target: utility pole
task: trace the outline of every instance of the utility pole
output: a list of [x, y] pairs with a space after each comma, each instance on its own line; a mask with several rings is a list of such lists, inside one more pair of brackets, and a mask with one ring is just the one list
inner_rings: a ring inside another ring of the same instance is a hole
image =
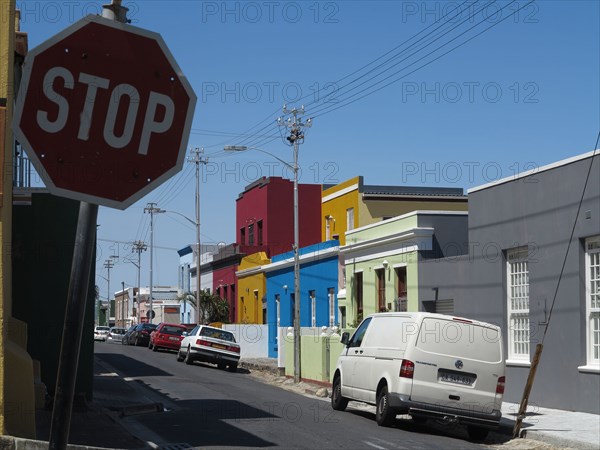
[[119, 322], [116, 326], [125, 327], [125, 282], [123, 281], [120, 283], [122, 284], [121, 299], [120, 318]]
[[140, 305], [140, 296], [141, 298], [140, 289], [141, 289], [140, 284], [141, 257], [141, 252], [146, 251], [147, 247], [145, 243], [140, 240], [136, 240], [133, 244], [132, 252], [137, 252], [138, 256], [138, 261], [136, 265], [137, 269], [137, 294], [136, 298], [137, 306], [137, 322], [141, 324]]
[[156, 203], [149, 203], [145, 209], [144, 207], [144, 212], [150, 213], [150, 270], [149, 274], [150, 278], [149, 283], [150, 283], [149, 290], [149, 297], [150, 307], [148, 317], [148, 322], [152, 324], [153, 316], [153, 265], [154, 229], [154, 214], [162, 213], [166, 211], [159, 209], [161, 208], [156, 207]]
[[285, 138], [293, 148], [293, 161], [294, 183], [293, 191], [294, 225], [294, 323], [294, 382], [298, 384], [301, 380], [301, 340], [300, 307], [301, 300], [300, 291], [300, 275], [299, 252], [299, 223], [298, 200], [298, 173], [299, 169], [298, 162], [299, 145], [304, 142], [304, 134], [303, 129], [312, 127], [312, 120], [310, 117], [305, 124], [299, 116], [304, 114], [304, 106], [299, 110], [295, 108], [289, 110], [285, 104], [283, 110], [283, 114], [292, 114], [285, 122], [281, 117], [278, 120], [278, 124], [287, 128], [290, 134]]
[[106, 322], [106, 326], [110, 326], [110, 301], [111, 303], [110, 296], [110, 270], [114, 267], [114, 263], [112, 259], [107, 259], [104, 264], [104, 268], [106, 268], [108, 272], [107, 279], [107, 303]]
[[196, 164], [196, 190], [195, 194], [196, 208], [196, 243], [197, 247], [196, 256], [196, 268], [197, 274], [196, 299], [197, 311], [199, 311], [201, 284], [201, 271], [200, 267], [201, 263], [200, 259], [201, 253], [200, 221], [200, 164], [206, 165], [208, 162], [208, 157], [201, 156], [204, 152], [204, 148], [200, 149], [196, 148], [193, 152], [193, 156], [188, 156], [188, 161]]

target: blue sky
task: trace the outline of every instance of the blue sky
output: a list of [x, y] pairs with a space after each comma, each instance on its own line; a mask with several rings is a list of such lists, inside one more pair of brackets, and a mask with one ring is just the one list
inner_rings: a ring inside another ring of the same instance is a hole
[[[232, 242], [235, 237], [235, 199], [246, 185], [263, 175], [291, 175], [282, 164], [262, 153], [224, 154], [222, 146], [238, 144], [255, 146], [290, 161], [292, 152], [281, 140], [275, 122], [285, 102], [291, 107], [307, 104], [306, 118], [315, 117], [300, 151], [301, 183], [336, 183], [361, 174], [367, 184], [444, 186], [468, 188], [592, 150], [598, 133], [600, 118], [600, 2], [590, 1], [461, 1], [215, 2], [155, 0], [123, 3], [130, 8], [132, 24], [161, 34], [199, 97], [188, 147], [203, 147], [209, 159], [201, 181], [201, 230], [203, 242]], [[111, 291], [136, 283], [136, 267], [127, 261], [133, 240], [149, 240], [149, 216], [142, 211], [148, 202], [158, 202], [158, 206], [194, 218], [194, 166], [187, 163], [182, 172], [125, 211], [100, 208], [97, 283], [103, 298], [107, 291], [105, 260], [112, 255], [120, 255], [111, 273]], [[99, 13], [102, 2], [76, 1], [17, 1], [23, 13], [21, 29], [29, 34], [30, 49], [88, 13]], [[176, 284], [178, 256], [175, 250], [195, 241], [194, 227], [176, 214], [163, 214], [156, 217], [154, 280], [157, 285]], [[393, 84], [347, 105], [344, 98], [403, 68]], [[401, 51], [406, 51], [376, 71], [398, 64], [383, 75], [367, 81], [375, 72], [346, 85]], [[142, 285], [148, 285], [149, 256], [147, 251], [142, 258]], [[416, 45], [416, 40], [432, 31], [449, 17], [452, 21]], [[469, 42], [434, 61], [436, 57], [471, 38]], [[348, 89], [364, 81], [364, 85], [346, 94]], [[441, 50], [425, 56], [445, 43]]]

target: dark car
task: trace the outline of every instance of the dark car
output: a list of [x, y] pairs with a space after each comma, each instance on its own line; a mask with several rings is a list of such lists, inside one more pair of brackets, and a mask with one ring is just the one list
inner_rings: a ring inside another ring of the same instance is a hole
[[138, 325], [131, 325], [123, 336], [121, 343], [124, 345], [129, 345], [129, 338], [131, 334], [136, 327]]
[[149, 349], [156, 351], [160, 348], [175, 350], [180, 349], [180, 343], [183, 338], [183, 333], [188, 331], [185, 326], [178, 324], [164, 323], [160, 323], [156, 329], [150, 335]]
[[158, 326], [155, 324], [142, 323], [137, 325], [132, 331], [128, 339], [128, 345], [147, 346], [149, 342], [151, 332]]

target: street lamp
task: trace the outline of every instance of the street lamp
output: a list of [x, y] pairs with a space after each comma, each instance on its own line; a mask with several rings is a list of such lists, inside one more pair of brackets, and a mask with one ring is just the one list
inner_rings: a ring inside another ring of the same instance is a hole
[[293, 247], [294, 253], [294, 383], [300, 383], [301, 364], [300, 353], [301, 349], [300, 340], [301, 333], [300, 322], [300, 301], [301, 303], [300, 290], [299, 261], [299, 231], [298, 208], [298, 145], [294, 145], [294, 159], [292, 165], [273, 154], [264, 150], [258, 148], [245, 146], [225, 146], [223, 151], [236, 152], [241, 152], [249, 150], [255, 150], [269, 155], [277, 160], [293, 171], [294, 177], [293, 200], [294, 216], [293, 214], [294, 226], [294, 243]]
[[[197, 308], [199, 308], [200, 302], [201, 281], [200, 272], [200, 257], [201, 253], [200, 232], [199, 207], [199, 198], [198, 183], [197, 185], [197, 196], [196, 194], [197, 203], [196, 210], [197, 212], [195, 221], [191, 219], [183, 214], [176, 211], [164, 210], [165, 213], [172, 213], [180, 216], [192, 224], [196, 227], [197, 242], [196, 243], [197, 246], [196, 257], [197, 284], [196, 289], [196, 300]], [[199, 182], [199, 178], [197, 175], [197, 183]], [[198, 162], [197, 167], [198, 171], [198, 169]], [[185, 308], [185, 302], [184, 305]]]

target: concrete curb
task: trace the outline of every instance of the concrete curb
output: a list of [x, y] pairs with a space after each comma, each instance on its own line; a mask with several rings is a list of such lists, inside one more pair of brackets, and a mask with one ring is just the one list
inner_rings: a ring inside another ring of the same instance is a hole
[[254, 370], [263, 372], [267, 372], [278, 376], [282, 375], [278, 367], [273, 367], [272, 365], [257, 363], [249, 361], [240, 360], [239, 367], [250, 370]]
[[521, 431], [521, 437], [547, 443], [562, 448], [568, 448], [597, 450], [598, 447], [592, 445], [588, 442], [578, 440], [571, 438], [563, 438], [553, 433], [549, 433], [539, 430], [528, 430], [526, 429]]

